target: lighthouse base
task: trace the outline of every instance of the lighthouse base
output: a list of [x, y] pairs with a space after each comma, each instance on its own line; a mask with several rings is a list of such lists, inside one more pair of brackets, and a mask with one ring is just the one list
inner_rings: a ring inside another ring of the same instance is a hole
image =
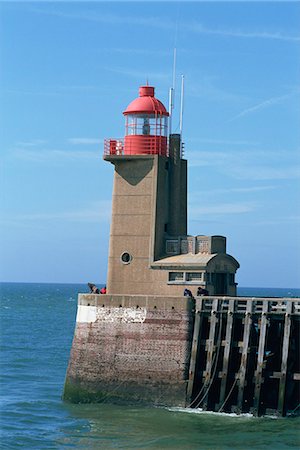
[[80, 294], [74, 337], [63, 397], [72, 402], [131, 402], [155, 405], [175, 406], [186, 406], [186, 400], [193, 328], [194, 300], [184, 297], [173, 297], [102, 295]]

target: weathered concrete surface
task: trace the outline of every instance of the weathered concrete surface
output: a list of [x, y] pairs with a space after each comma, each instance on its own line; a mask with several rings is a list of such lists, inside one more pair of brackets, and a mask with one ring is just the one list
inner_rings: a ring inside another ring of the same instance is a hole
[[67, 374], [63, 399], [75, 402], [97, 401], [142, 402], [148, 404], [185, 406], [193, 326], [193, 312], [194, 304], [191, 299], [183, 297], [173, 297], [102, 295], [81, 294], [79, 297], [76, 327]]

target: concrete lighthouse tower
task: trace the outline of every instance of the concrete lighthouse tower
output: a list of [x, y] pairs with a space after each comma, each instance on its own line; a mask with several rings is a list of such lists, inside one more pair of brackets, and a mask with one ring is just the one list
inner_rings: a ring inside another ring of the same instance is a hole
[[226, 254], [226, 239], [221, 236], [187, 236], [187, 161], [182, 158], [182, 149], [181, 136], [177, 134], [168, 135], [168, 118], [169, 114], [164, 106], [154, 95], [154, 86], [142, 86], [139, 90], [139, 97], [132, 101], [123, 113], [125, 117], [125, 139], [106, 139], [105, 144], [104, 159], [115, 165], [108, 271], [107, 290], [109, 294], [182, 295], [184, 289], [200, 285], [212, 294], [227, 295], [236, 295], [235, 273], [239, 265], [235, 259]]
[[[185, 406], [191, 397], [193, 382], [191, 367], [193, 333], [195, 321], [195, 298], [197, 289], [202, 288], [211, 295], [236, 295], [235, 273], [240, 264], [226, 252], [226, 238], [221, 236], [187, 236], [187, 161], [183, 159], [181, 137], [177, 134], [168, 135], [168, 113], [165, 107], [154, 95], [154, 87], [142, 86], [139, 91], [139, 97], [131, 102], [124, 112], [125, 120], [125, 138], [105, 140], [104, 159], [114, 165], [114, 180], [108, 266], [107, 295], [79, 294], [76, 327], [64, 391], [64, 398], [73, 401], [101, 401], [107, 398], [118, 401], [136, 401], [151, 404]], [[187, 288], [193, 295], [183, 296]]]

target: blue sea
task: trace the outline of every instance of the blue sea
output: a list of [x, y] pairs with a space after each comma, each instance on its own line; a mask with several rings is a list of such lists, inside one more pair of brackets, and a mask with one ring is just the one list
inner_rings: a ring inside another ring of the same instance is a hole
[[[105, 449], [176, 449], [185, 450], [204, 449], [218, 450], [229, 449], [271, 449], [300, 449], [300, 418], [255, 418], [250, 415], [237, 416], [203, 412], [189, 409], [161, 408], [134, 406], [118, 406], [107, 403], [76, 405], [64, 403], [61, 398], [74, 330], [78, 292], [87, 292], [87, 285], [65, 284], [41, 284], [1, 283], [1, 290], [1, 432], [0, 449], [26, 449], [30, 450], [71, 449], [92, 450]], [[300, 297], [300, 289], [268, 289], [240, 288], [238, 294], [250, 296], [273, 296]]]

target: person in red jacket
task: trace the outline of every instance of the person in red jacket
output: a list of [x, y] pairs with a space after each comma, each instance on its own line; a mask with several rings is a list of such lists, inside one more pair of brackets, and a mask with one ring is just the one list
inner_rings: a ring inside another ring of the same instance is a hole
[[106, 294], [106, 286], [104, 286], [104, 287], [100, 289], [100, 294]]

